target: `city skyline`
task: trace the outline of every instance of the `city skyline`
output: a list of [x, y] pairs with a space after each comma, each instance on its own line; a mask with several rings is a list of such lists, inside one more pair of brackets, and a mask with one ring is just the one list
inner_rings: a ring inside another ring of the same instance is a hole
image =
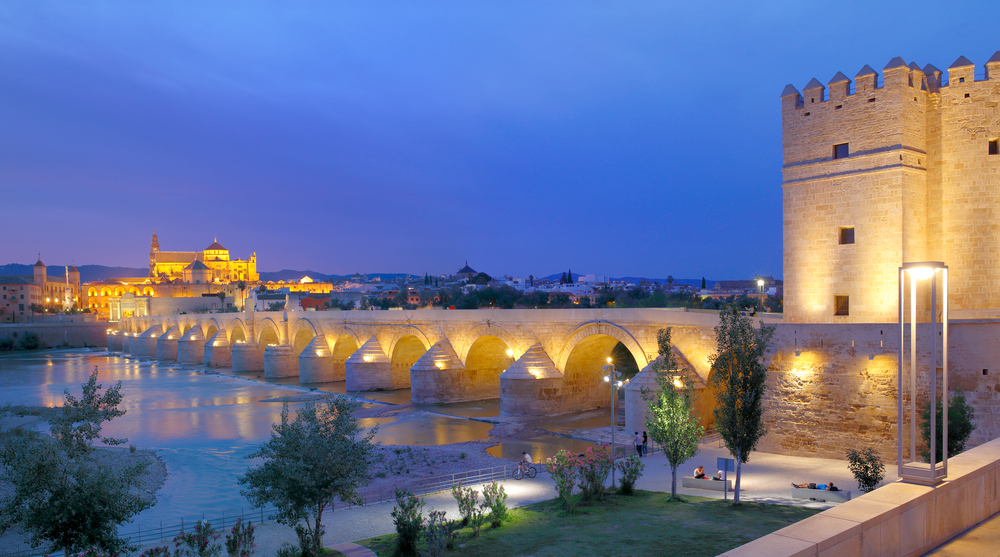
[[234, 4], [87, 4], [9, 2], [0, 7], [1, 113], [6, 121], [0, 152], [0, 178], [8, 205], [4, 229], [20, 232], [0, 249], [0, 263], [33, 263], [39, 250], [48, 260], [141, 268], [154, 228], [166, 250], [203, 250], [214, 237], [235, 254], [259, 253], [264, 270], [310, 269], [329, 274], [410, 270], [450, 274], [467, 259], [475, 269], [522, 276], [552, 268], [621, 276], [734, 278], [761, 275], [782, 277], [780, 92], [788, 82], [800, 89], [813, 77], [825, 84], [838, 70], [852, 77], [865, 63], [879, 71], [892, 57], [945, 68], [962, 54], [981, 67], [999, 46], [987, 26], [972, 26], [998, 8], [980, 2], [933, 11], [935, 32], [928, 35], [930, 4], [864, 5], [833, 12], [822, 5], [678, 6], [655, 3], [608, 7], [576, 3], [491, 7], [444, 3], [385, 7], [320, 4], [271, 11]]

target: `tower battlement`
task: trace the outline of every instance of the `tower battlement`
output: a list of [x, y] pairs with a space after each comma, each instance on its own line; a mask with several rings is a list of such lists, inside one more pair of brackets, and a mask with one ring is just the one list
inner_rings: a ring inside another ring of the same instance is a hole
[[994, 154], [1000, 147], [1000, 50], [984, 64], [984, 72], [977, 77], [975, 64], [961, 56], [943, 72], [929, 63], [922, 68], [899, 57], [891, 59], [879, 73], [865, 64], [852, 80], [839, 71], [825, 85], [814, 78], [800, 91], [790, 84], [782, 90], [785, 305], [789, 321], [826, 323], [895, 321], [896, 268], [904, 261], [940, 260], [952, 265], [952, 307], [965, 315], [1000, 317], [1000, 283], [982, 270], [1000, 267], [1000, 252], [990, 246], [1000, 246], [1000, 154]]

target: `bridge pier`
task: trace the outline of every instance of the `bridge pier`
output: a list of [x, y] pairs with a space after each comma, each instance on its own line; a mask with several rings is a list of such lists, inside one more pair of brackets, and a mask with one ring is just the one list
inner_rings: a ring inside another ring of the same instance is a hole
[[293, 377], [298, 376], [298, 362], [292, 347], [288, 345], [275, 344], [267, 346], [264, 351], [264, 373], [266, 378], [276, 378]]
[[172, 326], [162, 335], [157, 339], [156, 348], [156, 359], [162, 361], [173, 361], [177, 359], [178, 339], [180, 332], [176, 326]]
[[156, 354], [157, 338], [162, 334], [163, 330], [160, 325], [153, 325], [140, 334], [132, 343], [132, 356], [144, 359], [152, 359], [156, 358]]
[[107, 348], [109, 352], [122, 352], [122, 341], [123, 337], [120, 331], [111, 331], [108, 336], [107, 343]]
[[376, 338], [372, 337], [345, 361], [346, 391], [389, 390], [393, 388], [392, 379], [392, 368], [390, 359], [385, 354]]
[[227, 368], [232, 367], [232, 360], [230, 346], [224, 330], [220, 329], [206, 342], [202, 364], [208, 367], [215, 368]]
[[433, 345], [410, 369], [411, 377], [411, 402], [427, 404], [455, 402], [478, 399], [472, 394], [473, 389], [467, 372], [452, 346], [446, 339]]
[[201, 364], [204, 354], [205, 339], [198, 324], [192, 327], [178, 340], [178, 350], [177, 363], [184, 365], [196, 365]]
[[334, 362], [332, 354], [324, 335], [318, 333], [303, 350], [298, 357], [298, 370], [300, 383], [324, 383], [334, 381]]
[[651, 364], [644, 367], [639, 373], [634, 376], [624, 388], [625, 392], [625, 432], [636, 431], [643, 431], [647, 429], [646, 422], [650, 416], [648, 406], [641, 393], [642, 389], [646, 389], [650, 396], [655, 396], [661, 390], [656, 378], [656, 372], [652, 371]]
[[256, 342], [238, 342], [232, 346], [231, 355], [231, 361], [233, 372], [251, 372], [264, 370], [264, 360]]
[[507, 416], [536, 416], [555, 415], [563, 412], [561, 404], [564, 376], [555, 366], [540, 344], [534, 344], [514, 364], [500, 375], [501, 395], [501, 414]]
[[122, 344], [123, 342], [122, 351], [123, 355], [131, 355], [131, 344], [132, 334], [126, 332], [123, 333]]

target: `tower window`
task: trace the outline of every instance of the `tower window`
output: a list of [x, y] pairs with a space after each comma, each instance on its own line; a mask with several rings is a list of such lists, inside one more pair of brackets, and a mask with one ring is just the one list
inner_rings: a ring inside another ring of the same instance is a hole
[[833, 159], [838, 159], [847, 158], [849, 155], [849, 143], [843, 143], [841, 144], [837, 144], [833, 146]]
[[855, 238], [854, 227], [841, 227], [839, 230], [839, 244], [843, 245], [848, 244], [855, 244]]
[[993, 139], [989, 141], [989, 146], [988, 151], [990, 155], [1000, 155], [1000, 139]]
[[834, 302], [835, 310], [834, 315], [839, 316], [849, 316], [849, 296], [845, 295], [841, 296], [836, 294]]

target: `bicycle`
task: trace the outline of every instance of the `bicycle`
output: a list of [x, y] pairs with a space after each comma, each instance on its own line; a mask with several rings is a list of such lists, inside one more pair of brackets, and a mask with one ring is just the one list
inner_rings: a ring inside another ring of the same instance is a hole
[[512, 477], [517, 480], [521, 480], [526, 474], [529, 478], [533, 478], [537, 475], [537, 471], [532, 464], [519, 463], [512, 472]]

